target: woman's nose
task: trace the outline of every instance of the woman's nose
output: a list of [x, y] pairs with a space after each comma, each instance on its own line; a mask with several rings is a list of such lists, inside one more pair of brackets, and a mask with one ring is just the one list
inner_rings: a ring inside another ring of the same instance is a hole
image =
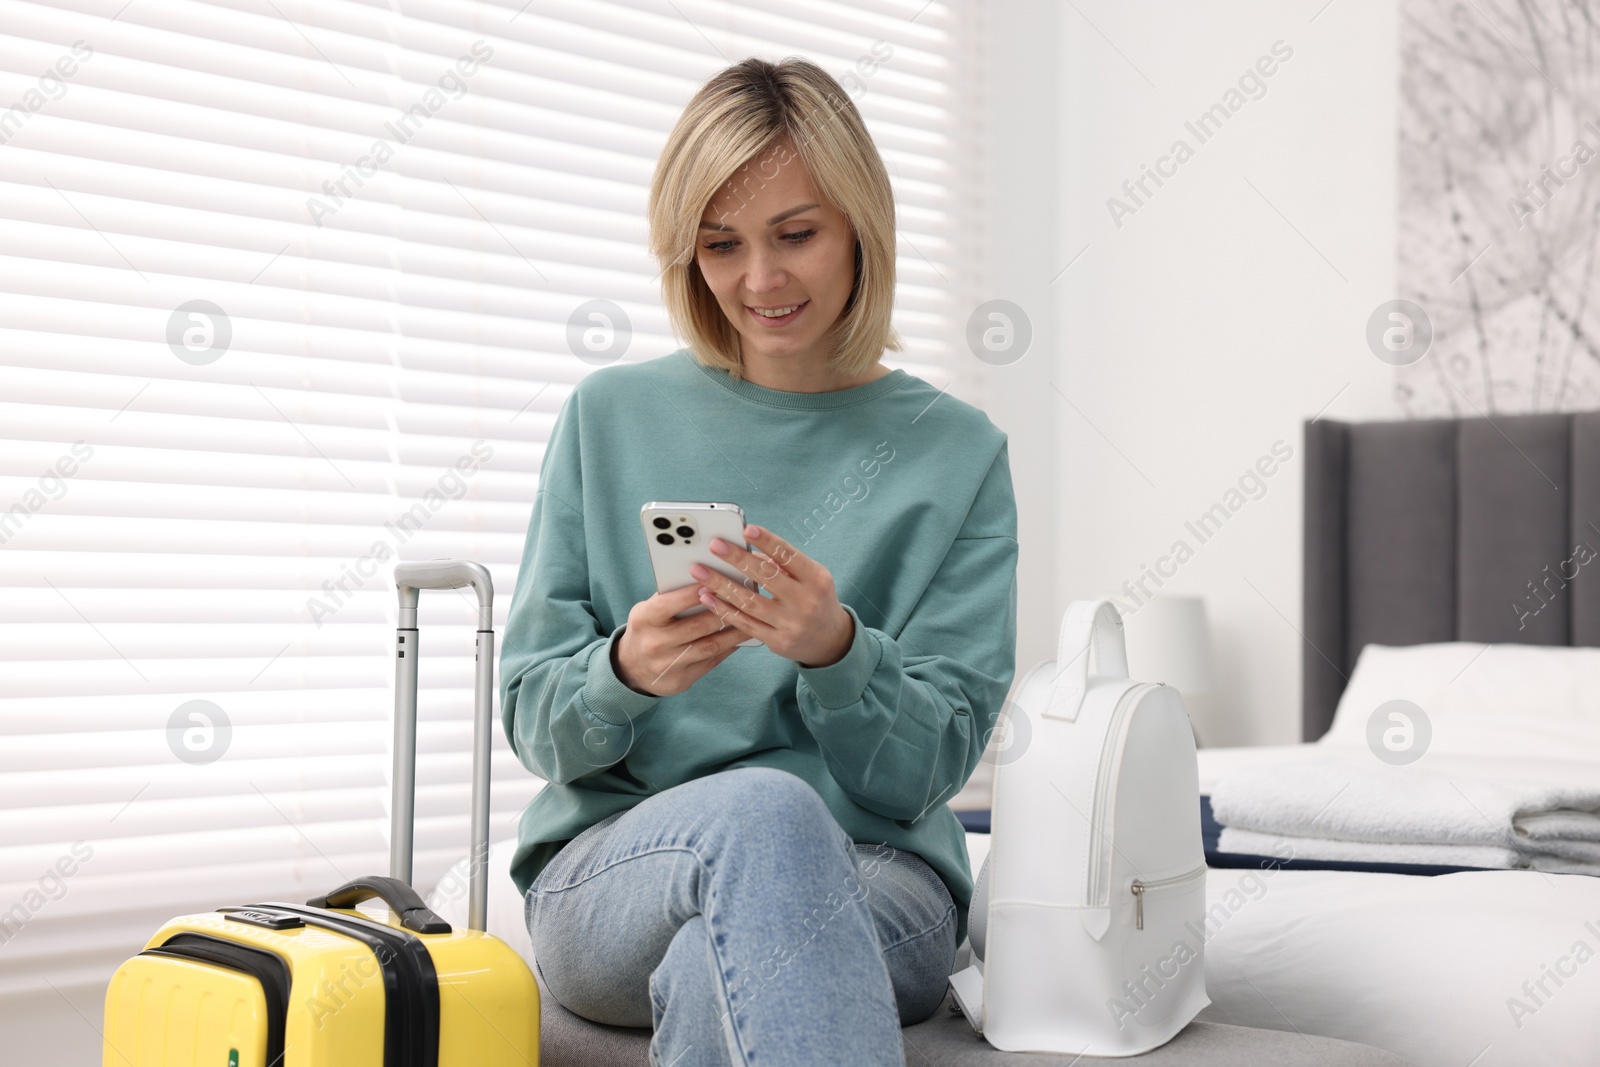
[[785, 272], [782, 268], [774, 251], [763, 249], [753, 250], [748, 261], [747, 272], [747, 289], [757, 295], [783, 288], [787, 280]]

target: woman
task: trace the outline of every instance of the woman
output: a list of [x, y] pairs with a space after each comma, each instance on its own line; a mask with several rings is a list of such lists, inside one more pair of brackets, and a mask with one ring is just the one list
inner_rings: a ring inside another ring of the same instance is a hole
[[[826, 72], [793, 57], [776, 65], [752, 58], [718, 73], [691, 100], [664, 148], [650, 194], [650, 228], [669, 315], [688, 346], [658, 359], [594, 371], [576, 387], [554, 422], [505, 634], [500, 697], [507, 735], [522, 764], [549, 781], [525, 811], [513, 864], [542, 982], [560, 1004], [595, 1022], [653, 1028], [653, 1063], [903, 1064], [900, 1027], [926, 1019], [942, 1002], [973, 889], [963, 830], [946, 803], [973, 773], [1015, 673], [1016, 517], [1005, 436], [978, 410], [879, 360], [902, 347], [889, 322], [894, 294], [894, 204], [886, 171], [854, 105]], [[715, 541], [728, 565], [761, 582], [761, 596], [710, 570], [694, 585], [656, 595], [638, 510], [648, 500], [731, 501], [745, 507], [751, 549]]]

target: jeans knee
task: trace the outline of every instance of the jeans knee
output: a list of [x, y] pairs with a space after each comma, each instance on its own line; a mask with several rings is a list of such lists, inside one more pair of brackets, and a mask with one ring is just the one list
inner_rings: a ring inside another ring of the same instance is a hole
[[769, 833], [774, 826], [804, 830], [810, 827], [838, 830], [832, 814], [813, 786], [792, 772], [771, 767], [745, 767], [719, 773], [731, 793], [724, 809], [742, 824], [760, 827], [763, 833]]

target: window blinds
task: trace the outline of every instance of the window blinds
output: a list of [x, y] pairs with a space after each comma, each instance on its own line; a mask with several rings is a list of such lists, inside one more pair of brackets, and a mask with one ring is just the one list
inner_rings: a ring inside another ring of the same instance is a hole
[[[651, 359], [675, 348], [645, 248], [644, 198], [656, 155], [684, 101], [714, 71], [747, 55], [806, 55], [840, 78], [860, 106], [894, 177], [901, 235], [896, 323], [909, 347], [889, 363], [961, 392], [968, 385], [959, 308], [972, 306], [969, 171], [966, 9], [951, 3], [658, 2], [253, 0], [0, 0], [0, 755], [0, 992], [101, 982], [169, 916], [238, 901], [307, 898], [350, 876], [386, 871], [395, 560], [456, 556], [482, 561], [494, 575], [503, 627], [549, 427], [574, 384], [593, 368], [568, 349], [568, 319], [589, 299], [613, 301], [632, 326], [625, 360]], [[466, 591], [423, 598], [416, 879], [425, 892], [466, 846], [473, 610]], [[496, 736], [493, 832], [504, 839], [538, 786]]]

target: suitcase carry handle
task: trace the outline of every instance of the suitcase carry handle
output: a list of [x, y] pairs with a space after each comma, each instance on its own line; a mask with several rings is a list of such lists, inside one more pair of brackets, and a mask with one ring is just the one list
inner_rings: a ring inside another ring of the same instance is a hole
[[414, 820], [417, 706], [417, 608], [420, 590], [474, 587], [478, 602], [474, 699], [474, 715], [469, 868], [469, 928], [478, 931], [486, 930], [489, 833], [490, 759], [495, 656], [493, 621], [493, 582], [486, 568], [479, 563], [461, 560], [439, 559], [396, 563], [395, 576], [399, 600], [396, 657], [396, 702], [390, 875], [409, 885], [412, 879]]
[[422, 934], [447, 934], [453, 931], [448, 922], [430, 910], [417, 892], [407, 883], [391, 877], [369, 876], [355, 879], [325, 895], [307, 901], [307, 906], [337, 909], [349, 909], [361, 902], [375, 897], [383, 900], [401, 921], [403, 928]]

